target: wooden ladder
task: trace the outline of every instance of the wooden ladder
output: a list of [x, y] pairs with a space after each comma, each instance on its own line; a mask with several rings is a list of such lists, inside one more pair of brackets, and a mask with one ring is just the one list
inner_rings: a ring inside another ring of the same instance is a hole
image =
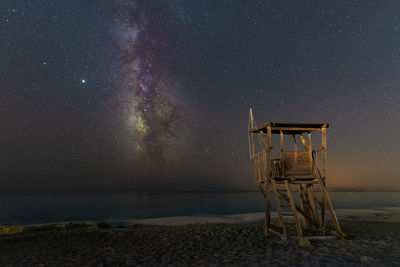
[[[321, 201], [317, 201], [312, 192], [314, 187], [310, 186], [307, 190], [312, 191], [307, 194], [300, 191], [301, 207], [300, 207], [295, 203], [293, 194], [291, 188], [292, 184], [288, 180], [284, 180], [283, 183], [277, 184], [274, 178], [271, 178], [271, 184], [274, 195], [279, 224], [275, 226], [271, 224], [273, 232], [281, 235], [283, 240], [287, 240], [287, 234], [284, 216], [292, 216], [300, 243], [307, 242], [303, 235], [303, 230], [297, 213], [303, 214], [304, 224], [305, 228], [310, 223], [318, 229], [322, 229], [324, 236], [325, 234], [325, 207], [327, 207], [333, 225], [339, 238], [344, 239], [344, 235], [341, 229], [336, 215], [322, 179], [321, 177], [318, 177], [318, 184], [320, 186], [322, 195]], [[321, 212], [321, 219], [319, 221], [317, 209], [315, 205], [315, 200], [320, 204]], [[284, 212], [282, 208], [290, 208], [290, 210]], [[278, 184], [283, 186], [278, 188]]]
[[[300, 242], [305, 242], [303, 235], [302, 229], [297, 215], [298, 208], [294, 201], [293, 195], [291, 191], [289, 181], [287, 180], [284, 181], [284, 187], [278, 188], [276, 182], [272, 177], [271, 182], [273, 192], [274, 190], [274, 195], [279, 222], [279, 226], [282, 230], [281, 234], [283, 240], [287, 240], [287, 235], [286, 228], [283, 216], [292, 216]], [[286, 207], [290, 208], [290, 212], [283, 212], [281, 207]], [[285, 201], [282, 205], [281, 200]]]

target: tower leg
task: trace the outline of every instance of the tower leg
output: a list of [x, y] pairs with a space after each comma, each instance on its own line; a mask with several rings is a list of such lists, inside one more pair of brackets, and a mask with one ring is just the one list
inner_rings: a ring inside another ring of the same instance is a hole
[[313, 189], [313, 185], [311, 184], [307, 185], [306, 186], [306, 193], [308, 200], [308, 201], [310, 205], [315, 225], [319, 225], [319, 221], [317, 209], [314, 197]]
[[274, 192], [274, 195], [278, 217], [280, 221], [280, 225], [282, 228], [282, 239], [286, 241], [287, 239], [287, 235], [284, 221], [281, 208], [279, 197], [276, 185], [274, 180], [271, 181], [272, 188]]
[[265, 236], [268, 235], [270, 222], [270, 196], [269, 181], [265, 181], [265, 198], [266, 204], [265, 213], [265, 217], [264, 234]]
[[322, 194], [323, 199], [327, 206], [328, 210], [330, 213], [331, 218], [334, 228], [335, 228], [338, 235], [343, 241], [344, 239], [344, 235], [342, 231], [341, 230], [337, 217], [335, 213], [331, 202], [324, 185], [322, 180], [319, 176], [319, 182], [321, 186]]
[[286, 179], [285, 184], [288, 195], [289, 201], [291, 206], [293, 217], [295, 224], [298, 236], [300, 240], [303, 239], [302, 231], [301, 226], [297, 217], [296, 207], [294, 202], [293, 197], [290, 190], [289, 182]]
[[[310, 210], [308, 206], [308, 201], [306, 197], [306, 192], [305, 187], [303, 184], [299, 184], [300, 202], [301, 208], [307, 215], [311, 217]], [[310, 225], [310, 223], [308, 219], [304, 216], [303, 217], [303, 224], [305, 229], [308, 229]]]
[[321, 223], [323, 234], [324, 235], [326, 235], [326, 231], [325, 216], [325, 198], [323, 193], [320, 194], [322, 194], [321, 197]]

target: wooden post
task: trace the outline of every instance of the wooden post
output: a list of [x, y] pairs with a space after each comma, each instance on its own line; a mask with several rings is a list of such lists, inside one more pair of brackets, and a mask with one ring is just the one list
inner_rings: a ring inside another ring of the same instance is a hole
[[291, 204], [292, 213], [296, 228], [299, 239], [301, 240], [303, 237], [301, 226], [298, 220], [296, 212], [296, 207], [290, 190], [290, 186], [288, 180], [285, 180], [285, 184], [289, 200], [290, 206]]
[[307, 137], [308, 137], [307, 150], [309, 157], [310, 166], [309, 166], [311, 171], [311, 175], [314, 177], [315, 177], [314, 175], [314, 171], [313, 166], [314, 166], [312, 154], [312, 145], [311, 132], [308, 132]]
[[271, 162], [271, 157], [270, 153], [271, 145], [271, 126], [267, 126], [267, 131], [266, 142], [264, 143], [266, 152], [266, 172], [265, 177], [266, 177], [264, 182], [265, 184], [266, 207], [265, 226], [265, 235], [267, 235], [269, 231], [270, 217], [270, 212], [271, 208], [270, 201], [270, 174], [272, 169]]
[[297, 163], [297, 159], [298, 153], [297, 155], [298, 149], [298, 148], [295, 134], [291, 135], [293, 136], [294, 146], [294, 150], [295, 154], [294, 159], [295, 157], [294, 162], [296, 165]]
[[280, 153], [281, 159], [281, 176], [283, 177], [285, 176], [284, 163], [284, 137], [283, 132], [284, 131], [280, 130], [280, 149], [281, 155]]
[[305, 138], [304, 138], [302, 133], [299, 135], [302, 143], [304, 147], [305, 151], [308, 151], [308, 146], [306, 141]]
[[[254, 157], [255, 153], [254, 135], [254, 134], [255, 133], [251, 133], [251, 146], [252, 150], [251, 152], [251, 156]], [[250, 127], [253, 128], [254, 126], [254, 121], [252, 109], [251, 107], [249, 112], [250, 114]]]
[[[321, 130], [322, 134], [322, 145], [323, 149], [322, 160], [322, 174], [321, 181], [324, 187], [326, 184], [326, 164], [327, 154], [326, 149], [327, 151], [326, 142], [326, 126], [324, 125]], [[324, 236], [325, 234], [326, 229], [325, 220], [325, 212], [326, 200], [325, 195], [326, 194], [322, 193], [321, 206], [321, 220]]]
[[267, 171], [268, 182], [270, 182], [269, 177], [270, 179], [270, 174], [272, 170], [271, 154], [270, 152], [272, 148], [271, 143], [272, 137], [272, 133], [271, 126], [268, 126], [267, 129], [267, 151], [266, 151]]
[[266, 182], [264, 183], [265, 187], [265, 198], [266, 204], [265, 213], [265, 217], [264, 234], [267, 235], [268, 235], [270, 222], [270, 193], [269, 184]]
[[326, 190], [325, 185], [324, 185], [322, 180], [321, 177], [318, 177], [322, 192], [324, 201], [328, 202], [327, 203], [328, 210], [329, 210], [332, 221], [333, 224], [336, 230], [339, 237], [343, 240], [344, 238], [343, 232], [341, 230], [337, 217], [335, 213], [331, 202]]
[[[310, 215], [310, 208], [307, 204], [306, 191], [304, 186], [306, 186], [303, 184], [299, 184], [300, 203], [301, 206], [300, 206], [303, 211], [310, 217], [313, 217], [311, 216]], [[309, 229], [308, 228], [310, 224], [309, 220], [304, 215], [303, 217], [303, 224], [305, 229]]]
[[324, 185], [326, 185], [327, 169], [326, 170], [327, 152], [326, 134], [326, 125], [324, 125], [321, 130], [322, 130], [322, 145], [323, 149], [322, 160], [322, 173], [323, 177]]
[[274, 179], [273, 181], [271, 181], [272, 186], [274, 193], [274, 195], [276, 206], [277, 211], [279, 219], [281, 223], [282, 231], [282, 238], [283, 240], [287, 240], [287, 235], [284, 220], [282, 214], [281, 206], [280, 205], [279, 196]]
[[310, 204], [313, 216], [315, 223], [313, 224], [318, 225], [319, 225], [319, 221], [317, 209], [313, 192], [313, 184], [308, 184], [306, 188], [306, 192], [308, 200]]

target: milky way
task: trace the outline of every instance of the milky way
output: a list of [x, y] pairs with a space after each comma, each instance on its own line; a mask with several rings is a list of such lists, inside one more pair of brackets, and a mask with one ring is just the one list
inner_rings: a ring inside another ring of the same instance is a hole
[[116, 66], [119, 83], [119, 101], [123, 110], [124, 128], [128, 134], [128, 141], [133, 164], [142, 166], [157, 162], [166, 167], [177, 162], [181, 153], [184, 143], [185, 113], [179, 80], [174, 70], [174, 22], [173, 14], [167, 2], [161, 1], [136, 1], [124, 0], [118, 2], [118, 7], [116, 19], [116, 31], [119, 47]]

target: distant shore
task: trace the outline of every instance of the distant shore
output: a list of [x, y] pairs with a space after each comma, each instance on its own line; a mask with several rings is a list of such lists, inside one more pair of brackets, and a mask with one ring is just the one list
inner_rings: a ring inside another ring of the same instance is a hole
[[289, 233], [294, 236], [285, 243], [276, 235], [263, 236], [263, 213], [240, 214], [214, 217], [171, 217], [136, 220], [129, 222], [112, 222], [108, 223], [88, 222], [70, 222], [25, 226], [21, 233], [4, 235], [0, 235], [0, 262], [4, 265], [59, 265], [70, 266], [93, 265], [97, 266], [118, 265], [197, 265], [252, 264], [287, 265], [294, 264], [302, 266], [317, 265], [377, 265], [400, 266], [400, 207], [370, 210], [338, 209], [337, 211], [342, 229], [346, 236], [344, 241], [336, 239], [311, 241], [311, 246], [299, 247], [294, 231]]

